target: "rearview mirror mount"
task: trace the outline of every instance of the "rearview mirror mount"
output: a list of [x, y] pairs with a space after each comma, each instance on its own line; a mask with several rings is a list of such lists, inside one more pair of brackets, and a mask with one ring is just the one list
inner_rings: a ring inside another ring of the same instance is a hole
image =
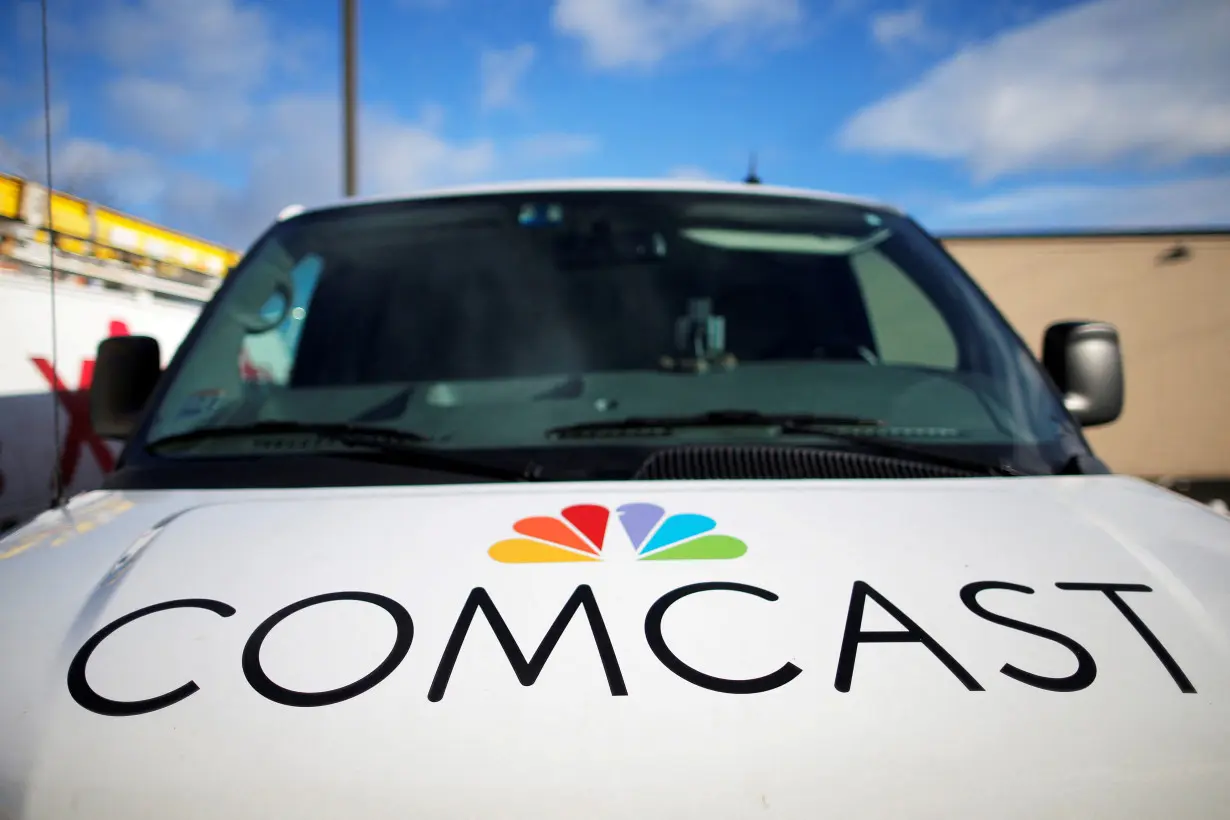
[[1052, 324], [1045, 331], [1042, 354], [1042, 364], [1062, 394], [1065, 407], [1085, 428], [1112, 423], [1121, 415], [1124, 403], [1124, 379], [1122, 357], [1117, 328], [1109, 323], [1093, 321], [1065, 321]]
[[158, 340], [145, 336], [125, 336], [105, 339], [99, 344], [89, 395], [91, 425], [100, 437], [126, 440], [136, 428], [142, 412], [161, 375], [161, 356]]

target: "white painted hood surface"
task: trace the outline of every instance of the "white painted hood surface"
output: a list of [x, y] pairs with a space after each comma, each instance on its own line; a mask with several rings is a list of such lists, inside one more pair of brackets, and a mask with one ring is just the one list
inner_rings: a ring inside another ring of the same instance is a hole
[[[1108, 477], [966, 480], [560, 484], [296, 491], [100, 493], [77, 500], [70, 515], [50, 513], [0, 542], [0, 818], [630, 818], [854, 817], [863, 818], [1220, 818], [1230, 797], [1230, 522], [1198, 504], [1131, 478]], [[487, 552], [527, 516], [556, 516], [573, 505], [603, 505], [612, 510], [601, 561], [501, 564]], [[715, 533], [744, 541], [746, 554], [726, 560], [637, 560], [618, 509], [630, 503], [713, 517]], [[309, 605], [261, 631], [269, 616], [303, 599], [348, 591], [369, 597]], [[132, 620], [81, 651], [105, 627], [146, 607], [192, 601]], [[572, 596], [579, 603], [552, 649], [543, 639]], [[480, 609], [464, 634], [457, 627], [467, 603], [490, 599], [498, 618]], [[980, 582], [999, 584], [963, 602], [962, 588]], [[511, 640], [523, 681], [500, 645]]]

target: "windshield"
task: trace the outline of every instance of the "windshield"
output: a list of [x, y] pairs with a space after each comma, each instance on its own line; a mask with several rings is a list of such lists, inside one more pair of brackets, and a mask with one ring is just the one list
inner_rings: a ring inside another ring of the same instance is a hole
[[[136, 446], [208, 428], [280, 422], [374, 426], [420, 435], [423, 448], [486, 450], [585, 448], [585, 436], [553, 434], [580, 424], [618, 429], [620, 419], [681, 417], [720, 411], [860, 420], [876, 436], [930, 447], [991, 447], [1019, 457], [1066, 437], [1070, 422], [1031, 355], [977, 288], [936, 243], [910, 220], [889, 210], [821, 199], [761, 193], [612, 190], [473, 195], [349, 206], [304, 214], [274, 226], [235, 269], [172, 366], [158, 403]], [[262, 445], [256, 431], [250, 436], [187, 436], [185, 446], [158, 450], [158, 458], [287, 456]], [[772, 431], [700, 424], [675, 431], [689, 442], [768, 439]], [[657, 446], [631, 429], [600, 437], [604, 448]]]

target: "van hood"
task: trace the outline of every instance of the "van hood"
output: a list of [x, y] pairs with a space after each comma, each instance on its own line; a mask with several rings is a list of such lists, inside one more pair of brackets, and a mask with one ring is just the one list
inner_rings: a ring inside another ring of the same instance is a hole
[[1097, 477], [888, 481], [603, 483], [316, 490], [91, 493], [0, 541], [0, 818], [435, 817], [562, 818], [820, 816], [963, 818], [1218, 816], [1230, 795], [1230, 521], [1196, 503], [1133, 478]]

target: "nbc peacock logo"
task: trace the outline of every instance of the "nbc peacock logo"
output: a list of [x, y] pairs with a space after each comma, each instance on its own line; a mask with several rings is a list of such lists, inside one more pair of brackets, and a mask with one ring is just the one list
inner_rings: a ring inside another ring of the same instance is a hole
[[[492, 558], [503, 563], [591, 562], [604, 560], [604, 550], [609, 542], [611, 510], [601, 505], [583, 504], [562, 509], [559, 517], [535, 516], [520, 519], [512, 527], [520, 537], [501, 540], [487, 550]], [[615, 511], [623, 532], [630, 543], [636, 560], [709, 560], [738, 558], [746, 553], [747, 545], [736, 537], [711, 532], [716, 528], [716, 520], [707, 516], [694, 513], [678, 513], [667, 516], [663, 508], [655, 504], [639, 502], [620, 505]]]

